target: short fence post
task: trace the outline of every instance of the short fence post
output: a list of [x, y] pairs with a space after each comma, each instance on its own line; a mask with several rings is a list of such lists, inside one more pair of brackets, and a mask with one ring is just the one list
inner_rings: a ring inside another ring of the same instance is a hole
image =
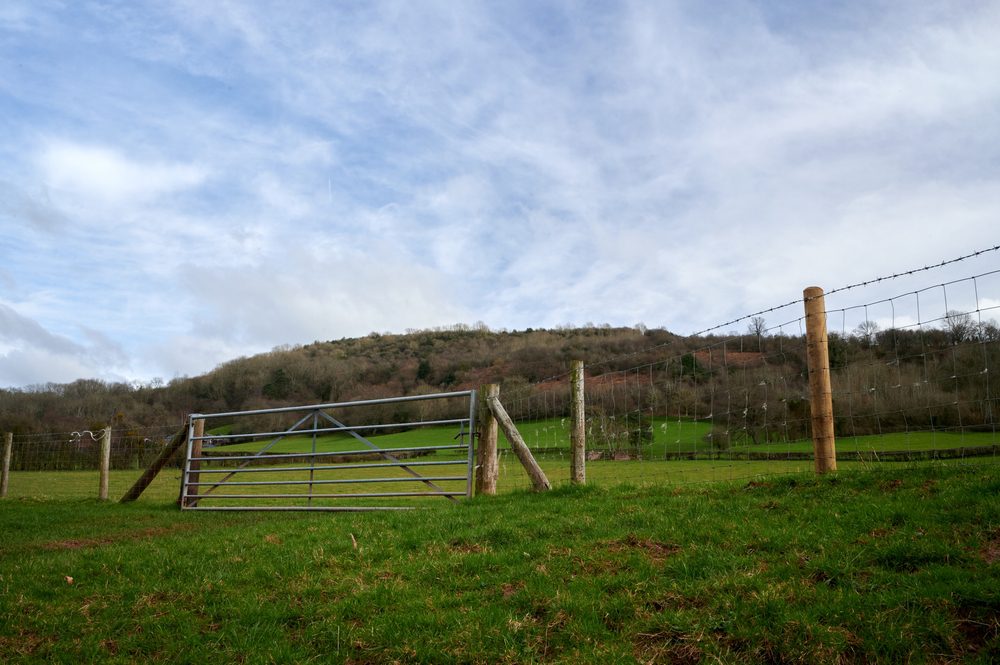
[[13, 434], [9, 431], [5, 436], [2, 461], [2, 468], [0, 468], [0, 498], [6, 497], [8, 492], [9, 476], [10, 465], [12, 454], [12, 446]]
[[111, 427], [107, 426], [104, 430], [100, 446], [100, 477], [99, 498], [102, 502], [108, 499], [109, 485], [110, 456], [111, 442]]
[[487, 384], [482, 386], [479, 392], [479, 407], [478, 422], [479, 426], [476, 485], [476, 494], [495, 495], [498, 476], [498, 460], [497, 456], [498, 424], [496, 419], [489, 407], [487, 400], [491, 398], [497, 398], [499, 394], [499, 384]]
[[804, 290], [807, 358], [810, 392], [811, 425], [814, 446], [815, 470], [817, 474], [837, 471], [831, 382], [824, 291], [819, 287], [809, 287]]
[[586, 447], [585, 424], [584, 375], [584, 366], [583, 361], [575, 360], [571, 364], [571, 430], [570, 434], [571, 452], [571, 470], [570, 479], [573, 484], [586, 484]]

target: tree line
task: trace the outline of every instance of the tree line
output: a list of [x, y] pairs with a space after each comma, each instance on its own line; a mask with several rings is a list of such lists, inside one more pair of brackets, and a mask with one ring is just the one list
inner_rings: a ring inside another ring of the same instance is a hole
[[[424, 394], [472, 388], [496, 382], [519, 417], [532, 417], [531, 396], [544, 391], [549, 395], [547, 415], [568, 415], [568, 391], [563, 380], [573, 359], [583, 360], [587, 368], [589, 401], [604, 416], [616, 411], [649, 416], [710, 417], [732, 436], [752, 443], [799, 437], [808, 430], [807, 372], [803, 337], [769, 333], [764, 320], [755, 317], [744, 333], [684, 338], [660, 328], [595, 326], [517, 331], [492, 331], [480, 325], [333, 340], [278, 348], [266, 353], [225, 362], [204, 375], [136, 385], [89, 379], [0, 391], [0, 430], [24, 434], [113, 427], [142, 441], [144, 428], [181, 425], [189, 412], [207, 413]], [[989, 370], [1000, 363], [1000, 332], [993, 321], [979, 325], [969, 316], [954, 311], [936, 328], [886, 329], [868, 321], [847, 334], [829, 334], [838, 435], [871, 433], [885, 428], [975, 426], [992, 423], [998, 381], [989, 382]], [[603, 378], [639, 366], [650, 366], [650, 386], [631, 391]], [[617, 390], [617, 400], [604, 400], [601, 395]], [[631, 439], [645, 440], [642, 432]]]

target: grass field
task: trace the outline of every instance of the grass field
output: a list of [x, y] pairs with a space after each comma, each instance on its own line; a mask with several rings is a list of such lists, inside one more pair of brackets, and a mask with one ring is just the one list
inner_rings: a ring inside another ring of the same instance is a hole
[[0, 505], [0, 662], [247, 662], [453, 663], [816, 662], [995, 662], [1000, 656], [1000, 468], [996, 464], [889, 466], [822, 477], [797, 473], [760, 480], [679, 486], [667, 483], [604, 485], [596, 480], [608, 463], [587, 468], [597, 486], [562, 488], [540, 495], [517, 491], [408, 513], [324, 514], [248, 514], [180, 512], [171, 504], [177, 485], [163, 481], [138, 504], [7, 498]]
[[[622, 484], [676, 487], [715, 482], [762, 480], [770, 477], [811, 472], [813, 461], [774, 460], [760, 461], [734, 460], [655, 460], [601, 461], [587, 462], [587, 479], [589, 484], [606, 487]], [[97, 496], [99, 474], [95, 471], [33, 471], [11, 473], [8, 495], [14, 498], [41, 500], [60, 500], [93, 498]], [[530, 488], [530, 481], [517, 459], [509, 450], [500, 450], [498, 492], [503, 493]], [[179, 494], [181, 474], [179, 468], [165, 468], [140, 498], [142, 502], [167, 502], [176, 500]], [[537, 461], [555, 487], [569, 483], [569, 452], [550, 452], [536, 453]], [[110, 473], [109, 491], [112, 501], [122, 496], [141, 474], [139, 470], [117, 470]], [[842, 470], [870, 470], [880, 467], [895, 469], [926, 465], [926, 462], [894, 462], [880, 463], [841, 461], [837, 467]], [[421, 507], [445, 501], [438, 497], [398, 500], [366, 501], [364, 505], [410, 505]], [[997, 464], [995, 457], [973, 457], [931, 462], [936, 465], [979, 466]], [[422, 485], [415, 483], [401, 486], [366, 484], [363, 490], [418, 490]], [[336, 478], [369, 478], [374, 475], [370, 469], [348, 470], [337, 473]], [[268, 475], [273, 480], [300, 480], [309, 476], [303, 473], [282, 472]], [[439, 454], [427, 459], [460, 460], [459, 454]], [[240, 474], [235, 480], [260, 480], [260, 475]], [[338, 487], [347, 492], [357, 492], [361, 486], [351, 484]], [[462, 466], [448, 467], [447, 473], [461, 474], [464, 470]], [[443, 484], [451, 488], [464, 487], [464, 482], [451, 481]], [[280, 491], [280, 486], [252, 490], [272, 493]], [[377, 475], [404, 475], [379, 470]], [[346, 502], [330, 500], [321, 503], [332, 505]], [[220, 500], [219, 505], [234, 503]]]
[[[605, 461], [589, 462], [587, 466], [588, 482], [595, 485], [610, 486], [623, 483], [673, 485], [759, 478], [767, 476], [806, 472], [812, 469], [812, 461], [762, 461], [758, 462], [736, 461], [695, 460], [691, 461]], [[99, 480], [97, 471], [14, 472], [11, 476], [9, 491], [11, 497], [38, 500], [96, 498]], [[180, 469], [166, 468], [139, 499], [144, 502], [166, 502], [177, 499], [180, 487]], [[502, 493], [529, 488], [530, 483], [520, 464], [510, 452], [501, 452], [498, 491]], [[536, 456], [553, 485], [569, 483], [569, 458], [565, 455], [546, 453]], [[140, 475], [140, 470], [111, 471], [109, 486], [111, 499], [122, 496]], [[372, 474], [366, 469], [345, 474], [340, 477], [368, 477]], [[270, 474], [275, 480], [298, 478], [303, 474]], [[843, 468], [858, 467], [858, 463], [843, 463]], [[426, 499], [416, 505], [426, 505]]]

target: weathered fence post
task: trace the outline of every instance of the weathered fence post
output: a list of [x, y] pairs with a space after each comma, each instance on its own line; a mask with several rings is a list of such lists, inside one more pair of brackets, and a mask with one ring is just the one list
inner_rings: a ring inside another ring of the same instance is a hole
[[584, 375], [584, 366], [583, 361], [575, 360], [571, 364], [571, 402], [570, 406], [571, 414], [571, 430], [570, 434], [571, 450], [571, 470], [570, 479], [572, 483], [585, 484], [586, 480], [586, 447], [585, 424]]
[[815, 470], [818, 475], [837, 470], [829, 356], [824, 291], [819, 287], [808, 287], [804, 291], [807, 357], [810, 391], [811, 426], [814, 446]]
[[482, 386], [479, 392], [479, 409], [478, 426], [479, 424], [476, 487], [476, 494], [495, 495], [498, 476], [498, 459], [497, 455], [498, 423], [487, 403], [488, 398], [497, 398], [499, 394], [499, 384], [487, 384]]
[[191, 458], [187, 493], [190, 499], [188, 505], [196, 505], [197, 501], [198, 487], [197, 483], [200, 481], [200, 460], [195, 459], [201, 457], [202, 451], [202, 441], [199, 437], [204, 436], [205, 419], [195, 419], [193, 425], [193, 434], [194, 438], [191, 443]]
[[551, 485], [541, 468], [537, 463], [511, 419], [497, 397], [491, 397], [486, 399], [489, 407], [507, 437], [513, 451], [528, 473], [535, 491], [543, 491], [551, 489]]
[[2, 460], [2, 468], [0, 468], [0, 498], [6, 497], [8, 492], [9, 472], [12, 454], [12, 446], [13, 434], [9, 431], [5, 436]]
[[109, 485], [110, 460], [111, 440], [111, 428], [109, 424], [104, 430], [100, 446], [100, 475], [99, 500], [104, 501], [108, 499]]

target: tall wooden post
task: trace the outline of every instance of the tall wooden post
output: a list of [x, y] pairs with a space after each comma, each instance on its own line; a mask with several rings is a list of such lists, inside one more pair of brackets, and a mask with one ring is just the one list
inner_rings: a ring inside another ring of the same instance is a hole
[[100, 446], [100, 475], [99, 498], [102, 502], [108, 499], [109, 485], [111, 438], [111, 427], [107, 426], [104, 430]]
[[571, 405], [571, 429], [570, 433], [571, 453], [571, 468], [570, 479], [573, 484], [586, 484], [586, 448], [585, 425], [584, 376], [584, 363], [578, 359], [571, 362]]
[[499, 394], [499, 384], [487, 384], [482, 386], [479, 392], [479, 404], [478, 423], [479, 427], [477, 459], [476, 494], [495, 495], [498, 476], [498, 459], [497, 455], [498, 425], [497, 420], [488, 406], [487, 400], [491, 398], [497, 398]]
[[816, 474], [837, 471], [829, 355], [824, 292], [821, 287], [808, 287], [804, 291], [807, 357], [810, 391], [811, 420]]
[[191, 443], [191, 454], [190, 471], [188, 477], [187, 495], [189, 496], [188, 505], [194, 506], [197, 502], [197, 496], [199, 488], [197, 484], [200, 480], [200, 460], [195, 459], [201, 457], [202, 451], [202, 441], [199, 437], [204, 436], [205, 419], [195, 419], [193, 425], [193, 434], [194, 438]]
[[0, 498], [6, 497], [8, 492], [9, 476], [9, 472], [12, 453], [12, 446], [13, 434], [9, 431], [5, 436], [2, 460], [2, 467], [0, 467]]

